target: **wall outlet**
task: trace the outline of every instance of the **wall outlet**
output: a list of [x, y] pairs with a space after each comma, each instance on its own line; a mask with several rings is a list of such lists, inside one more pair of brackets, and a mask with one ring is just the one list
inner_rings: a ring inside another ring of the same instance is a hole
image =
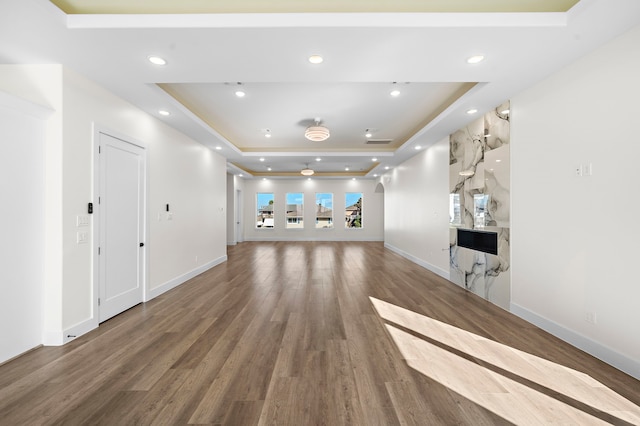
[[583, 176], [583, 167], [580, 163], [575, 169], [575, 175], [579, 177]]
[[86, 244], [88, 241], [88, 233], [86, 232], [77, 232], [77, 244]]
[[597, 322], [597, 320], [596, 313], [592, 312], [586, 312], [585, 315], [585, 320], [590, 323], [592, 324], [596, 324]]
[[89, 216], [85, 215], [78, 215], [77, 217], [76, 226], [79, 227], [89, 226]]

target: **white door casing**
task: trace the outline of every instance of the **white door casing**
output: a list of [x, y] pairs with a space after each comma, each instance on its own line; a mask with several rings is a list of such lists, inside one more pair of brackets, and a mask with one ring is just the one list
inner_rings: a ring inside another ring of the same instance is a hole
[[98, 266], [99, 292], [98, 310], [100, 323], [143, 301], [145, 268], [145, 180], [146, 172], [145, 149], [139, 146], [108, 134], [99, 131], [99, 182], [98, 207], [99, 211], [98, 250]]
[[243, 242], [242, 219], [242, 190], [236, 190], [236, 209], [235, 207], [236, 223], [235, 225], [236, 229], [236, 242], [238, 243]]

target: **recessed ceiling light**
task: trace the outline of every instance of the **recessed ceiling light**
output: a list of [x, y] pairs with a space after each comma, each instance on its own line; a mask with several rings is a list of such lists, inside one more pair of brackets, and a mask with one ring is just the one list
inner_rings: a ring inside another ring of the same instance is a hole
[[318, 157], [314, 160], [318, 162], [322, 160], [320, 157]]
[[391, 168], [389, 166], [385, 166], [385, 170], [389, 170]]
[[494, 160], [498, 163], [499, 163], [503, 160], [499, 159]]
[[241, 173], [237, 176], [242, 177], [243, 177], [243, 174]]
[[420, 147], [422, 146], [418, 145], [414, 147], [415, 150], [419, 150], [422, 148]]
[[378, 160], [378, 159], [374, 157], [373, 159], [372, 157], [372, 161], [374, 162]]
[[158, 113], [163, 116], [169, 116], [170, 114], [171, 113], [165, 110], [159, 110]]
[[480, 62], [484, 60], [484, 56], [482, 55], [474, 55], [476, 56], [472, 56], [467, 59], [467, 63], [471, 64], [475, 64]]
[[265, 160], [265, 158], [260, 158], [259, 160], [260, 162], [264, 162]]
[[473, 114], [477, 113], [479, 111], [476, 109], [470, 109], [466, 111], [468, 115], [469, 113], [470, 115]]
[[273, 169], [271, 167], [267, 167], [267, 170], [270, 171]]
[[216, 148], [214, 149], [218, 150], [222, 150], [222, 147], [220, 146], [216, 146]]
[[324, 59], [323, 58], [321, 55], [315, 54], [313, 55], [311, 55], [308, 59], [310, 63], [314, 64], [318, 64], [322, 63]]
[[378, 174], [375, 174], [372, 176], [377, 177], [378, 177]]
[[348, 166], [346, 168], [345, 166], [345, 171], [349, 171], [350, 170]]
[[241, 98], [245, 96], [246, 94], [245, 92], [241, 90], [237, 90], [235, 93], [235, 95], [239, 98]]
[[365, 137], [367, 138], [371, 138], [372, 136], [372, 134], [369, 129], [366, 129], [365, 133]]
[[271, 138], [271, 134], [270, 133], [266, 133], [265, 136], [265, 138]]
[[398, 97], [400, 95], [400, 91], [396, 89], [395, 89], [391, 91], [390, 94], [393, 97]]
[[351, 179], [354, 181], [357, 179], [355, 177]]
[[148, 56], [148, 59], [152, 64], [161, 66], [167, 64], [167, 61], [159, 56], [151, 55], [152, 56]]

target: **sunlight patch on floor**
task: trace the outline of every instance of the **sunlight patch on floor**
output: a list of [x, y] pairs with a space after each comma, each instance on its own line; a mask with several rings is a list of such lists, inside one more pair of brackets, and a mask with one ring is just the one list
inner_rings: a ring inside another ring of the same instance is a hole
[[[566, 423], [589, 424], [606, 424], [606, 422], [580, 409], [578, 405], [583, 404], [621, 420], [640, 425], [640, 407], [622, 397], [588, 375], [422, 315], [374, 298], [370, 298], [377, 312], [383, 319], [453, 349], [447, 350], [389, 324], [386, 327], [403, 356], [411, 367], [446, 386], [459, 394], [516, 424]], [[457, 355], [456, 350], [511, 374], [568, 397], [577, 402], [575, 407], [497, 372]]]

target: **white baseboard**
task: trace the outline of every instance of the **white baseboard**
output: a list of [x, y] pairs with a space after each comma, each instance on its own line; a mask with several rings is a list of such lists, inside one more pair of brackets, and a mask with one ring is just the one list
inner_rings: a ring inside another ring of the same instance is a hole
[[424, 268], [450, 281], [450, 272], [441, 268], [431, 264], [408, 253], [385, 242], [384, 247], [415, 263]]
[[543, 317], [535, 313], [512, 302], [510, 305], [510, 311], [519, 317], [531, 323], [557, 337], [586, 352], [635, 378], [640, 380], [640, 362], [630, 358], [602, 344], [565, 327], [553, 321]]
[[43, 333], [43, 346], [61, 346], [78, 337], [98, 327], [98, 320], [95, 318], [91, 318], [61, 331], [48, 331]]
[[192, 278], [226, 261], [228, 256], [224, 255], [188, 272], [173, 279], [159, 286], [149, 290], [147, 293], [145, 302], [149, 301], [162, 294], [182, 284]]
[[332, 236], [324, 237], [321, 235], [316, 237], [310, 237], [306, 236], [302, 237], [284, 237], [280, 236], [276, 237], [253, 237], [245, 238], [244, 241], [249, 242], [277, 242], [281, 241], [288, 242], [329, 242], [333, 241], [342, 242], [382, 242], [383, 240], [379, 238], [359, 238], [355, 239], [347, 236], [343, 237], [337, 237]]

